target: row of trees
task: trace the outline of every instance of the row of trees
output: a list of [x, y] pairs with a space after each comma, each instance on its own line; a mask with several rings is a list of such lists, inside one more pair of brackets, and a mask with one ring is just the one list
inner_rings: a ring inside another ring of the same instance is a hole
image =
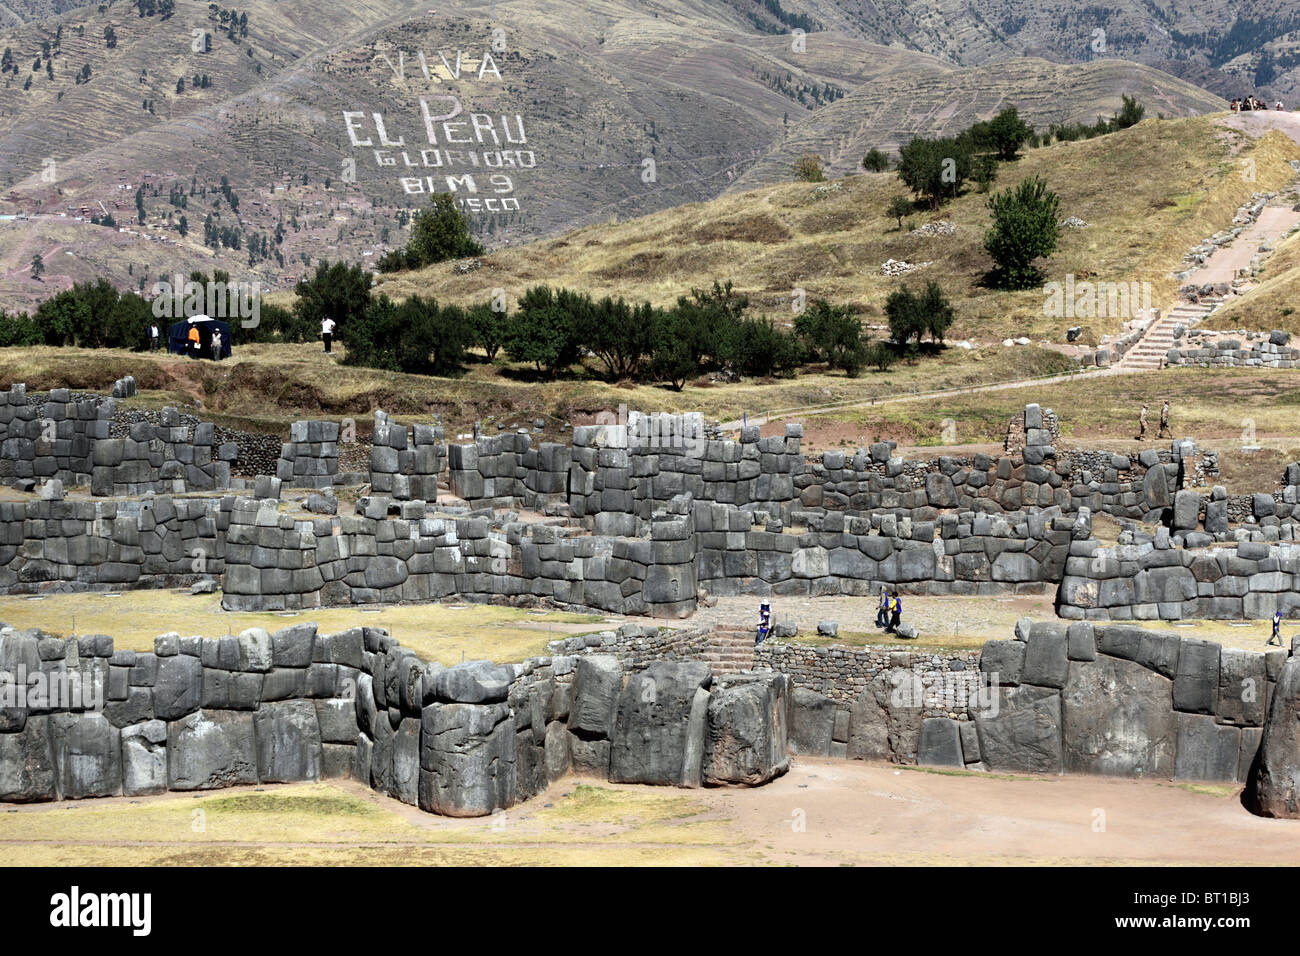
[[370, 275], [357, 266], [319, 264], [315, 276], [300, 282], [289, 328], [282, 330], [264, 320], [257, 334], [289, 339], [310, 329], [313, 336], [324, 318], [334, 319], [339, 340], [348, 348], [345, 363], [412, 373], [453, 374], [467, 362], [470, 349], [479, 348], [490, 362], [500, 354], [533, 367], [537, 373], [554, 379], [590, 357], [599, 362], [599, 373], [609, 381], [634, 380], [665, 383], [677, 389], [701, 375], [723, 370], [754, 378], [788, 374], [807, 363], [821, 362], [855, 376], [868, 364], [887, 370], [900, 351], [915, 348], [926, 336], [941, 342], [954, 316], [937, 283], [916, 295], [904, 286], [886, 304], [893, 342], [873, 342], [852, 310], [816, 299], [787, 330], [768, 318], [747, 316], [749, 301], [729, 284], [693, 291], [668, 309], [544, 285], [528, 289], [508, 311], [504, 299], [463, 308], [416, 296], [400, 303], [371, 294]]

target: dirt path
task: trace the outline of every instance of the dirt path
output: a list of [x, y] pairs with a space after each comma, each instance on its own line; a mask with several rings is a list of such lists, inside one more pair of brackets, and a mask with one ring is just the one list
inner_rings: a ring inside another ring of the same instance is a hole
[[761, 846], [766, 863], [807, 865], [978, 864], [1105, 864], [1296, 865], [1300, 835], [1294, 822], [1255, 817], [1243, 808], [1235, 788], [1207, 784], [1201, 792], [1169, 782], [1078, 776], [1024, 776], [956, 773], [951, 775], [857, 761], [797, 758], [790, 773], [762, 788], [705, 792], [704, 800], [728, 807], [741, 838]]

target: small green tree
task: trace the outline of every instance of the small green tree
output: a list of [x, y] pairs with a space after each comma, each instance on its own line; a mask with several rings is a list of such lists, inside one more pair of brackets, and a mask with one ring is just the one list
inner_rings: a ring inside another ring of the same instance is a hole
[[675, 308], [670, 310], [655, 310], [652, 326], [652, 337], [649, 372], [655, 381], [668, 383], [674, 390], [681, 391], [687, 381], [699, 372], [699, 365], [694, 343], [697, 331], [689, 310]]
[[972, 156], [970, 144], [967, 140], [956, 138], [929, 140], [915, 137], [901, 149], [897, 170], [899, 178], [917, 195], [926, 200], [932, 208], [937, 208], [939, 204], [958, 195], [965, 180], [971, 176]]
[[845, 307], [833, 306], [823, 299], [816, 299], [795, 319], [794, 329], [804, 347], [805, 357], [811, 361], [825, 359], [829, 368], [843, 370], [850, 376], [856, 376], [867, 359], [860, 319]]
[[1013, 289], [1025, 289], [1037, 284], [1040, 279], [1040, 271], [1032, 265], [1035, 259], [1049, 255], [1055, 250], [1059, 235], [1060, 197], [1048, 190], [1045, 181], [1036, 176], [1022, 181], [1018, 186], [989, 197], [988, 206], [993, 216], [993, 224], [985, 234], [984, 247], [995, 262], [994, 284]]
[[44, 273], [45, 269], [44, 263], [42, 255], [38, 253], [33, 256], [31, 262], [31, 274], [32, 278], [39, 280]]
[[503, 340], [503, 348], [514, 360], [532, 363], [538, 371], [545, 371], [553, 378], [562, 370], [576, 362], [581, 354], [581, 346], [573, 315], [566, 309], [554, 290], [545, 286], [530, 288], [519, 300], [519, 307], [510, 317]]
[[996, 179], [998, 170], [998, 159], [992, 155], [986, 154], [977, 157], [973, 163], [972, 180], [976, 183], [979, 193], [987, 193]]
[[796, 180], [804, 182], [821, 182], [825, 181], [823, 161], [819, 155], [811, 154], [805, 154], [797, 159], [792, 166]]
[[899, 195], [891, 199], [885, 211], [886, 215], [897, 220], [897, 228], [901, 231], [903, 227], [903, 218], [911, 214], [914, 210], [914, 205], [912, 201], [905, 196]]
[[892, 339], [900, 345], [905, 346], [914, 341], [918, 347], [927, 334], [936, 342], [942, 341], [954, 318], [954, 312], [938, 283], [930, 280], [919, 295], [904, 284], [888, 296], [885, 307]]
[[1034, 131], [1021, 119], [1015, 106], [1007, 106], [985, 125], [985, 144], [994, 150], [998, 158], [1003, 161], [1012, 161], [1016, 159], [1019, 150]]
[[[1146, 109], [1132, 96], [1123, 93], [1121, 110], [1112, 117], [1112, 124], [1119, 129], [1126, 129], [1141, 121]], [[1257, 85], [1268, 85], [1259, 82], [1257, 77]]]
[[880, 149], [873, 147], [867, 153], [864, 157], [862, 164], [865, 169], [870, 172], [883, 172], [887, 170], [889, 166], [889, 161], [886, 155]]
[[506, 328], [507, 318], [505, 310], [496, 311], [490, 303], [484, 303], [470, 308], [467, 318], [471, 329], [473, 344], [483, 350], [489, 362], [493, 361], [501, 348]]

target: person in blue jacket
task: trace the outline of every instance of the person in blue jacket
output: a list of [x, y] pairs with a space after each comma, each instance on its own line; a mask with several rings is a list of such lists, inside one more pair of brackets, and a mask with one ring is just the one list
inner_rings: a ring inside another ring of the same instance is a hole
[[756, 647], [763, 642], [770, 633], [771, 629], [771, 610], [769, 602], [763, 601], [760, 606], [759, 619], [756, 634], [755, 645]]

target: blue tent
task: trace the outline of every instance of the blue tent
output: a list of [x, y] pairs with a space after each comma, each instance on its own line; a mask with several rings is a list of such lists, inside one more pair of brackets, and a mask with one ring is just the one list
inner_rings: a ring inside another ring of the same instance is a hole
[[202, 315], [196, 315], [182, 321], [174, 323], [168, 327], [168, 351], [177, 354], [189, 354], [188, 348], [190, 327], [197, 327], [200, 336], [201, 358], [211, 358], [211, 341], [214, 332], [220, 331], [222, 345], [220, 358], [225, 359], [231, 356], [231, 331], [227, 322]]

